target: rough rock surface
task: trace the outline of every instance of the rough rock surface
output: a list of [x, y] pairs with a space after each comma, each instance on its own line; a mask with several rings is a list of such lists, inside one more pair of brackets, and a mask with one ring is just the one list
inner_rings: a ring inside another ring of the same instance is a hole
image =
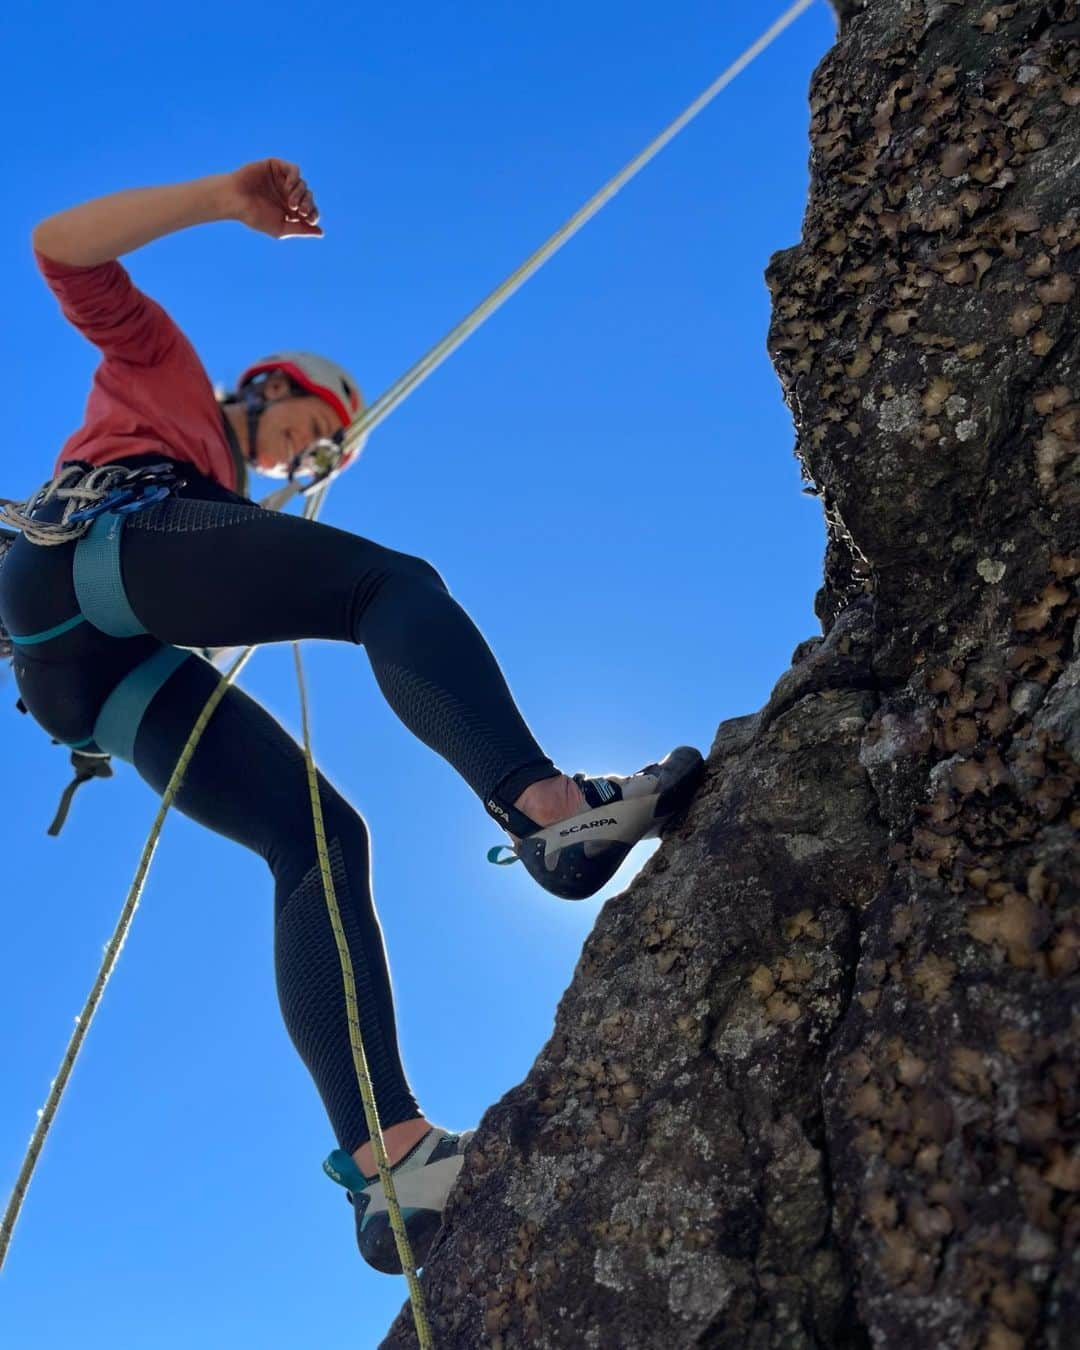
[[[812, 82], [812, 185], [801, 245], [773, 259], [771, 350], [795, 419], [798, 455], [830, 523], [824, 582], [817, 605], [825, 636], [803, 643], [764, 710], [719, 727], [701, 795], [628, 891], [603, 907], [557, 1015], [555, 1030], [526, 1080], [486, 1113], [422, 1281], [439, 1350], [865, 1347], [1065, 1350], [1080, 1343], [1080, 916], [1077, 855], [1080, 662], [1075, 639], [1080, 544], [1080, 5], [1077, 0], [837, 0], [842, 32]], [[417, 1344], [407, 1304], [383, 1346]]]

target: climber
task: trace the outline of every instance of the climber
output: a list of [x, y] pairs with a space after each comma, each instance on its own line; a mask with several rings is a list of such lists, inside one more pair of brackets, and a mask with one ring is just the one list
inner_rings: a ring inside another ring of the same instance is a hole
[[[562, 774], [534, 740], [482, 635], [429, 563], [327, 525], [254, 506], [245, 495], [248, 469], [279, 476], [322, 463], [340, 471], [342, 436], [363, 406], [357, 383], [334, 362], [305, 352], [281, 351], [249, 365], [220, 405], [192, 345], [163, 309], [137, 289], [117, 258], [182, 227], [234, 220], [276, 239], [323, 235], [312, 194], [295, 164], [270, 158], [197, 181], [114, 194], [60, 211], [33, 230], [34, 257], [68, 320], [102, 352], [81, 428], [63, 445], [50, 482], [23, 507], [22, 532], [0, 566], [0, 618], [11, 636], [15, 676], [24, 705], [46, 731], [66, 745], [128, 761], [157, 793], [163, 791], [196, 719], [221, 676], [196, 650], [319, 637], [363, 645], [381, 691], [407, 728], [453, 765], [513, 842], [513, 852], [541, 885], [560, 898], [585, 899], [608, 881], [636, 841], [656, 835], [687, 804], [704, 770], [700, 753], [684, 746], [629, 777]], [[377, 1269], [397, 1273], [398, 1261], [353, 1066], [339, 959], [324, 901], [302, 751], [270, 714], [239, 689], [229, 688], [197, 748], [176, 802], [187, 816], [261, 854], [275, 879], [275, 976], [286, 1027], [322, 1098], [339, 1145], [324, 1166], [350, 1192], [361, 1255]], [[360, 1022], [390, 1164], [418, 1265], [424, 1263], [470, 1136], [433, 1125], [417, 1104], [400, 1063], [386, 954], [370, 891], [368, 837], [364, 818], [319, 776], [331, 865], [358, 985]]]

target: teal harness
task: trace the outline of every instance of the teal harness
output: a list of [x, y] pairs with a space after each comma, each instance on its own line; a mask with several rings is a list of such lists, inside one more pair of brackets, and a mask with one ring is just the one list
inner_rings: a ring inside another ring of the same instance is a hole
[[[80, 612], [47, 630], [25, 635], [10, 633], [11, 644], [16, 648], [40, 645], [86, 622], [114, 638], [129, 638], [148, 634], [130, 606], [123, 584], [120, 565], [120, 543], [126, 516], [110, 510], [98, 516], [76, 546], [73, 567], [73, 580]], [[114, 688], [99, 712], [92, 735], [78, 742], [65, 742], [70, 749], [115, 756], [132, 763], [135, 732], [151, 700], [172, 673], [192, 654], [184, 650], [165, 646], [135, 668]]]
[[[126, 516], [160, 502], [180, 484], [178, 480], [145, 482], [145, 487], [121, 488], [104, 496], [101, 501], [68, 518], [70, 523], [91, 523], [76, 543], [73, 564], [73, 581], [79, 612], [47, 629], [27, 634], [2, 633], [13, 650], [40, 645], [87, 623], [109, 636], [123, 639], [148, 634], [130, 606], [123, 583], [120, 556], [122, 534]], [[135, 735], [149, 704], [167, 680], [192, 653], [175, 647], [163, 646], [127, 674], [112, 690], [97, 716], [91, 736], [76, 742], [54, 742], [69, 747], [76, 777], [65, 792], [49, 833], [59, 834], [76, 788], [91, 778], [111, 776], [110, 756], [133, 764]], [[17, 536], [5, 530], [0, 560]]]

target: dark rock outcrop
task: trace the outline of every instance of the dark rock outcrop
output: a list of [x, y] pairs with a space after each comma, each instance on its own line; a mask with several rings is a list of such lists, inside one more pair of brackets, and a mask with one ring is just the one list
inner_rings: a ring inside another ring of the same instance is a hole
[[[841, 4], [842, 34], [812, 82], [812, 182], [802, 244], [773, 259], [771, 350], [796, 422], [798, 456], [830, 522], [824, 581], [817, 605], [825, 636], [802, 644], [763, 711], [719, 727], [701, 795], [628, 891], [604, 906], [558, 1011], [554, 1033], [525, 1081], [486, 1113], [423, 1280], [439, 1350], [870, 1347], [1065, 1350], [1080, 1343], [1080, 914], [1077, 852], [1080, 697], [1076, 581], [1080, 568], [1080, 8], [1076, 0], [992, 4], [985, 0], [869, 0]], [[383, 1345], [416, 1345], [407, 1305]]]

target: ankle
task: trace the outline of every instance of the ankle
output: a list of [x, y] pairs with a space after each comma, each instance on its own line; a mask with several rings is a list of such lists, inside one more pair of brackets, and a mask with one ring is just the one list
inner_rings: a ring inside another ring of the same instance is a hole
[[[427, 1133], [433, 1126], [426, 1118], [420, 1117], [401, 1122], [384, 1129], [383, 1136], [388, 1159], [391, 1167], [400, 1161]], [[368, 1141], [353, 1152], [352, 1156], [360, 1170], [367, 1178], [377, 1175], [377, 1165], [372, 1144]]]
[[564, 774], [531, 784], [514, 802], [515, 807], [542, 827], [556, 823], [582, 811], [587, 805], [580, 787], [572, 778]]

